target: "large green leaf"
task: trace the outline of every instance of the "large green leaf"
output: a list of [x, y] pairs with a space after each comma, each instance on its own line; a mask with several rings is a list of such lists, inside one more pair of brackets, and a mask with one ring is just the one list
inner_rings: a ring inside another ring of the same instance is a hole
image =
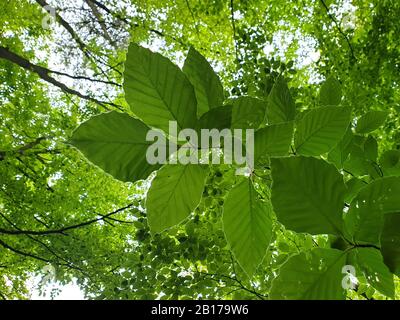
[[353, 176], [350, 180], [346, 181], [347, 193], [346, 191], [345, 201], [346, 203], [350, 203], [357, 195], [361, 189], [367, 186], [368, 184], [367, 182], [361, 179], [354, 177]]
[[125, 97], [132, 111], [146, 123], [147, 125], [161, 129], [168, 133], [169, 121], [177, 121], [178, 131], [185, 128], [194, 128], [196, 121], [196, 107], [197, 103], [193, 87], [182, 71], [168, 59], [157, 53], [154, 53], [147, 49], [132, 43], [129, 48], [125, 64], [124, 79], [124, 85]]
[[383, 172], [385, 176], [400, 176], [400, 150], [390, 150], [383, 153], [379, 161], [382, 167]]
[[214, 129], [222, 130], [227, 128], [228, 130], [231, 126], [232, 116], [232, 105], [228, 105], [224, 106], [221, 106], [210, 110], [202, 115], [197, 124], [197, 130], [204, 129]]
[[273, 125], [268, 126], [264, 128], [260, 129], [255, 132], [254, 141], [254, 163], [256, 164], [261, 161], [269, 157], [274, 156], [283, 156], [288, 155], [289, 148], [292, 141], [293, 131], [293, 122], [287, 122], [289, 123], [284, 123]]
[[265, 112], [266, 114], [267, 105], [265, 101], [256, 98], [245, 96], [233, 100], [232, 102], [233, 106], [232, 111], [232, 128], [243, 129], [256, 129], [262, 125], [266, 125]]
[[150, 173], [160, 167], [160, 165], [150, 165], [146, 159], [146, 154], [147, 148], [154, 142], [146, 141], [146, 134], [151, 129], [139, 120], [135, 119], [124, 113], [119, 113], [115, 111], [98, 115], [83, 123], [75, 130], [69, 142], [79, 149], [85, 156], [89, 160], [117, 179], [124, 181], [135, 181], [139, 179], [147, 178]]
[[336, 106], [340, 104], [342, 97], [342, 90], [340, 82], [338, 80], [331, 76], [329, 76], [322, 86], [321, 85], [319, 100], [321, 106]]
[[350, 143], [347, 148], [348, 155], [346, 159], [342, 164], [342, 168], [356, 176], [361, 176], [369, 174], [373, 178], [379, 178], [383, 175], [379, 167], [376, 163], [376, 161], [378, 154], [378, 146], [376, 140], [371, 136], [367, 137], [358, 135], [353, 135]]
[[362, 134], [371, 132], [377, 129], [381, 126], [382, 126], [385, 121], [387, 117], [388, 113], [384, 111], [374, 111], [374, 110], [368, 112], [361, 117], [357, 122], [356, 130], [358, 133], [362, 133]]
[[322, 160], [310, 157], [301, 157], [273, 158], [271, 160], [273, 185], [272, 183], [272, 202], [274, 209], [279, 221], [289, 229], [298, 232], [304, 232], [312, 234], [327, 234], [342, 235], [342, 213], [344, 205], [344, 196], [346, 192], [346, 188], [342, 177], [334, 166]]
[[363, 147], [365, 155], [366, 158], [371, 161], [376, 161], [378, 156], [378, 146], [377, 142], [375, 138], [371, 136], [368, 136], [363, 145]]
[[360, 268], [364, 274], [368, 282], [376, 289], [383, 294], [389, 297], [394, 298], [394, 283], [393, 276], [386, 265], [384, 264], [382, 255], [381, 255], [380, 251], [374, 248], [356, 248], [355, 251], [357, 262]]
[[363, 146], [357, 145], [353, 140], [348, 149], [349, 153], [348, 157], [346, 160], [343, 165], [343, 168], [347, 171], [351, 173], [356, 176], [360, 176], [367, 175], [370, 164], [367, 159], [364, 151], [362, 147]]
[[219, 78], [205, 58], [192, 47], [191, 47], [183, 67], [183, 71], [186, 75], [194, 87], [197, 100], [197, 115], [200, 116], [211, 109], [222, 105], [224, 98], [223, 88]]
[[296, 109], [295, 104], [291, 96], [290, 91], [285, 80], [282, 76], [279, 76], [276, 81], [268, 97], [268, 101], [267, 118], [269, 124], [274, 124], [284, 122], [292, 121], [295, 117], [295, 113]]
[[390, 271], [400, 277], [400, 213], [396, 212], [397, 213], [388, 213], [384, 215], [384, 223], [380, 240], [381, 246], [381, 251], [384, 258], [385, 264], [389, 267]]
[[272, 233], [272, 222], [271, 220], [272, 208], [269, 202], [261, 200], [249, 179], [245, 179], [231, 189], [224, 203], [223, 220], [224, 231], [228, 242], [234, 255], [242, 268], [251, 277], [263, 259], [270, 242]]
[[166, 165], [161, 168], [154, 179], [148, 192], [146, 202], [146, 206], [148, 222], [152, 233], [158, 233], [183, 221], [192, 213], [199, 203], [201, 199], [205, 184], [205, 179], [208, 173], [207, 167], [195, 164], [182, 165], [178, 164], [176, 165]]
[[343, 168], [344, 164], [348, 158], [351, 150], [351, 147], [353, 139], [353, 135], [350, 125], [347, 129], [345, 134], [337, 145], [329, 152], [328, 157], [328, 161], [333, 163], [337, 166], [336, 167], [340, 169]]
[[293, 256], [280, 268], [279, 275], [273, 280], [270, 295], [270, 299], [289, 299], [312, 300], [335, 300], [344, 299], [345, 293], [342, 287], [342, 280], [344, 276], [342, 269], [346, 262], [346, 255], [342, 250], [317, 248], [308, 252], [304, 252], [297, 255]]
[[296, 152], [303, 155], [309, 155], [314, 156], [323, 154], [330, 151], [332, 149], [339, 143], [345, 134], [350, 122], [350, 117], [351, 109], [346, 107], [322, 107], [320, 108], [312, 109], [299, 121], [295, 136], [295, 142]]
[[386, 178], [375, 180], [361, 190], [351, 203], [350, 208], [345, 217], [346, 228], [352, 237], [354, 242], [359, 243], [363, 243], [379, 245], [379, 240], [384, 220], [384, 214], [394, 212], [400, 211], [400, 177], [386, 177]]

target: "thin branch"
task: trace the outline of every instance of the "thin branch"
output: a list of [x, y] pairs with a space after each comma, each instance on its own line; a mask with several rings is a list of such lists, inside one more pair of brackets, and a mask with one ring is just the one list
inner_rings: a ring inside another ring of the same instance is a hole
[[235, 50], [235, 54], [238, 66], [239, 66], [240, 62], [239, 56], [239, 52], [238, 45], [236, 39], [236, 29], [234, 17], [234, 1], [232, 0], [230, 0], [230, 7], [231, 17], [231, 21], [233, 32], [233, 37]]
[[354, 50], [351, 43], [349, 39], [342, 29], [341, 29], [339, 24], [335, 18], [329, 11], [329, 9], [324, 0], [320, 0], [326, 11], [328, 16], [334, 23], [336, 27], [340, 33], [345, 39], [350, 49], [352, 57], [355, 59], [353, 60], [357, 60], [357, 59], [354, 53]]
[[[115, 218], [111, 217], [105, 217], [106, 220], [104, 221], [110, 220], [121, 223], [129, 224], [133, 224], [135, 222], [131, 221], [128, 221]], [[103, 218], [105, 216], [101, 214], [100, 214]]]
[[20, 155], [24, 155], [26, 151], [35, 147], [41, 143], [43, 141], [48, 139], [50, 137], [39, 137], [33, 141], [26, 144], [20, 147], [16, 150], [12, 151], [6, 150], [0, 151], [0, 161], [5, 160], [5, 157], [10, 153], [16, 153]]
[[0, 245], [5, 248], [13, 252], [23, 256], [32, 258], [43, 262], [50, 263], [51, 263], [51, 261], [33, 254], [16, 249], [12, 247], [0, 239]]
[[56, 261], [52, 261], [34, 254], [28, 252], [22, 251], [11, 246], [0, 239], [0, 245], [5, 248], [17, 254], [22, 256], [31, 258], [44, 262], [51, 264], [56, 264], [60, 266], [68, 267], [68, 268], [76, 270], [80, 272], [86, 276], [90, 278], [90, 275], [79, 267], [77, 267], [67, 260], [61, 257], [52, 251], [49, 247], [39, 240], [31, 237], [29, 237], [33, 240], [45, 246], [47, 250], [48, 251], [54, 255], [59, 259], [60, 259], [66, 262], [64, 263], [59, 263]]
[[193, 23], [195, 27], [198, 40], [200, 41], [200, 33], [198, 27], [198, 23], [197, 25], [196, 20], [195, 18], [192, 10], [189, 3], [189, 0], [185, 0], [187, 7], [190, 13], [193, 20]]
[[[115, 13], [106, 6], [98, 1], [94, 0], [89, 0], [110, 15], [115, 18], [122, 22], [131, 27], [139, 27], [141, 26], [137, 23], [130, 22], [127, 18]], [[148, 31], [155, 34], [156, 35], [165, 38], [170, 38], [175, 41], [179, 43], [183, 46], [187, 45], [175, 37], [170, 35], [165, 34], [164, 32], [153, 28], [149, 28]]]
[[[55, 17], [58, 23], [70, 34], [72, 38], [77, 44], [82, 53], [91, 61], [94, 62], [93, 59], [94, 60], [100, 63], [105, 64], [100, 58], [95, 56], [88, 48], [68, 22], [64, 19], [56, 12], [55, 13]], [[47, 2], [43, 0], [35, 0], [39, 5], [45, 9], [49, 6]], [[97, 64], [97, 66], [101, 71], [102, 74], [107, 77], [107, 75]], [[120, 70], [115, 69], [112, 69], [116, 72], [121, 75], [123, 74], [119, 71]]]
[[93, 82], [101, 83], [109, 85], [117, 86], [118, 87], [122, 87], [122, 85], [117, 83], [113, 81], [102, 80], [100, 79], [95, 79], [85, 76], [79, 75], [81, 76], [76, 76], [68, 74], [63, 72], [47, 69], [48, 73], [50, 73], [68, 77], [72, 79], [81, 80], [85, 80]]
[[20, 66], [25, 69], [33, 72], [37, 74], [40, 78], [49, 83], [50, 83], [59, 88], [66, 93], [75, 95], [81, 98], [95, 103], [103, 107], [107, 110], [110, 110], [106, 105], [112, 106], [122, 111], [123, 107], [119, 105], [109, 102], [101, 101], [88, 95], [83, 94], [75, 90], [68, 87], [54, 78], [48, 74], [52, 72], [48, 69], [34, 64], [29, 61], [21, 56], [18, 55], [9, 50], [8, 48], [0, 46], [0, 58], [2, 58]]
[[[86, 226], [97, 222], [102, 221], [116, 214], [133, 207], [133, 203], [132, 203], [124, 207], [118, 209], [105, 215], [103, 215], [99, 218], [93, 219], [77, 224], [58, 229], [37, 231], [33, 230], [9, 230], [0, 228], [0, 233], [10, 235], [19, 235], [23, 234], [34, 235], [42, 235], [61, 234], [65, 234], [66, 231], [68, 231]], [[5, 217], [1, 212], [0, 214], [1, 216]]]
[[85, 2], [90, 8], [93, 14], [96, 18], [103, 32], [103, 35], [106, 40], [114, 47], [116, 47], [116, 45], [114, 41], [112, 39], [104, 23], [104, 20], [101, 14], [97, 9], [97, 7], [94, 2], [93, 2], [90, 0], [85, 0]]
[[216, 277], [220, 279], [224, 278], [233, 282], [237, 284], [238, 285], [234, 285], [234, 286], [257, 296], [260, 300], [265, 300], [266, 296], [258, 292], [243, 285], [241, 281], [237, 279], [236, 275], [233, 277], [222, 274], [218, 274], [203, 272], [198, 270], [197, 265], [196, 268], [196, 272], [201, 275], [208, 276], [213, 280], [219, 281], [212, 277]]
[[0, 292], [0, 296], [2, 299], [3, 300], [8, 300], [4, 294]]
[[128, 25], [130, 25], [129, 20], [113, 12], [103, 4], [98, 1], [94, 0], [90, 0], [91, 2], [112, 16], [115, 17]]

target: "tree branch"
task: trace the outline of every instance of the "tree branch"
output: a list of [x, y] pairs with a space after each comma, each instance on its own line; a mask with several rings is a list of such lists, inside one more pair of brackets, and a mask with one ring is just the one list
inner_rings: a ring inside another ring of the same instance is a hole
[[[123, 22], [129, 26], [134, 27], [140, 27], [139, 23], [134, 23], [130, 22], [127, 18], [115, 13], [106, 6], [100, 2], [95, 0], [88, 0], [90, 1], [110, 15]], [[170, 35], [165, 34], [164, 32], [153, 28], [149, 28], [148, 31], [155, 34], [155, 35], [166, 38], [170, 38], [179, 43], [183, 46], [187, 45], [175, 37]]]
[[93, 14], [96, 18], [103, 32], [103, 35], [106, 40], [114, 47], [116, 47], [116, 45], [114, 41], [112, 39], [104, 23], [104, 19], [102, 18], [101, 14], [97, 9], [96, 5], [90, 0], [85, 0], [85, 2], [90, 8]]
[[0, 245], [5, 248], [13, 252], [23, 256], [33, 258], [40, 261], [48, 263], [51, 261], [33, 254], [22, 251], [14, 248], [9, 245], [0, 239]]
[[320, 0], [326, 11], [328, 16], [334, 23], [336, 27], [340, 33], [345, 39], [350, 49], [351, 53], [352, 56], [354, 60], [358, 60], [357, 59], [354, 53], [354, 50], [351, 43], [349, 39], [342, 29], [340, 27], [338, 23], [332, 14], [330, 14], [329, 9], [324, 0]]
[[230, 0], [230, 7], [231, 17], [231, 21], [233, 32], [233, 37], [235, 50], [235, 54], [238, 66], [239, 68], [240, 61], [239, 56], [239, 52], [238, 45], [236, 39], [236, 29], [234, 17], [234, 4], [233, 0]]
[[49, 69], [36, 65], [32, 63], [26, 59], [14, 53], [7, 48], [0, 46], [0, 57], [13, 63], [25, 69], [35, 73], [43, 80], [59, 88], [66, 93], [75, 95], [81, 98], [95, 103], [101, 106], [107, 110], [110, 110], [106, 105], [112, 106], [120, 110], [124, 110], [122, 106], [109, 102], [101, 101], [88, 95], [83, 94], [75, 90], [68, 87], [54, 78], [49, 75], [49, 73], [53, 73]]
[[[77, 224], [58, 229], [37, 231], [33, 230], [8, 230], [0, 227], [0, 233], [10, 235], [44, 235], [61, 234], [65, 235], [65, 232], [68, 231], [86, 226], [106, 219], [116, 214], [133, 207], [133, 203], [104, 215], [99, 218], [93, 219]], [[0, 213], [1, 216], [6, 217]]]
[[[90, 52], [85, 44], [78, 35], [68, 22], [64, 19], [56, 12], [55, 11], [55, 16], [58, 23], [70, 34], [72, 38], [77, 44], [79, 48], [86, 57], [91, 61], [95, 60], [95, 61], [103, 64], [104, 62], [102, 61]], [[47, 2], [44, 0], [35, 0], [41, 7], [45, 8], [49, 6]], [[98, 67], [101, 71], [102, 74], [107, 77], [106, 73], [98, 66]], [[116, 72], [121, 75], [123, 74], [119, 71], [120, 70], [115, 69], [112, 69]]]

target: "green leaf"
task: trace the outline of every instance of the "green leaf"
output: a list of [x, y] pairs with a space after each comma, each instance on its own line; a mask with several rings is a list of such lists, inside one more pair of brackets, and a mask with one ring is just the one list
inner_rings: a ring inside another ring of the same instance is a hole
[[223, 216], [223, 225], [226, 238], [237, 261], [250, 278], [252, 276], [263, 259], [270, 242], [272, 234], [272, 222], [271, 220], [272, 208], [269, 202], [262, 201], [254, 188], [250, 179], [244, 179], [240, 183], [234, 186], [230, 191], [224, 203]]
[[400, 177], [387, 177], [381, 179], [375, 180], [361, 190], [351, 203], [349, 211], [345, 216], [345, 222], [346, 228], [352, 237], [354, 242], [372, 244], [379, 246], [379, 240], [384, 220], [384, 214], [392, 212], [400, 211]]
[[265, 101], [256, 98], [245, 96], [233, 100], [232, 117], [232, 128], [243, 129], [257, 129], [261, 125], [265, 125], [265, 115], [267, 106]]
[[378, 146], [377, 142], [375, 138], [371, 136], [368, 136], [368, 137], [364, 143], [364, 145], [363, 145], [366, 158], [371, 161], [376, 161], [378, 156]]
[[194, 87], [197, 100], [197, 115], [200, 116], [213, 108], [221, 106], [224, 100], [223, 88], [219, 78], [205, 58], [191, 46], [183, 67], [183, 71]]
[[342, 97], [342, 90], [340, 82], [336, 79], [331, 76], [327, 78], [327, 79], [322, 86], [320, 92], [319, 101], [321, 106], [336, 106], [340, 104]]
[[147, 178], [149, 174], [160, 167], [160, 165], [150, 165], [146, 159], [146, 154], [147, 148], [154, 142], [146, 141], [146, 134], [151, 129], [139, 120], [135, 119], [124, 113], [114, 112], [104, 113], [93, 117], [89, 120], [81, 124], [74, 132], [69, 142], [81, 151], [85, 156], [89, 160], [117, 179], [124, 181], [134, 181]]
[[388, 113], [384, 111], [369, 111], [364, 115], [360, 118], [358, 119], [356, 128], [356, 132], [363, 134], [371, 132], [377, 129], [384, 124], [385, 121], [387, 117]]
[[320, 108], [312, 109], [299, 121], [295, 136], [295, 143], [296, 151], [300, 154], [314, 156], [323, 154], [330, 151], [332, 149], [339, 143], [345, 134], [350, 122], [351, 109], [346, 107], [322, 107]]
[[388, 213], [384, 215], [384, 223], [380, 239], [382, 256], [383, 254], [385, 264], [389, 267], [390, 271], [400, 277], [400, 213], [396, 212], [394, 213]]
[[162, 130], [168, 133], [169, 121], [177, 121], [178, 131], [186, 128], [194, 128], [196, 121], [196, 107], [197, 103], [194, 90], [190, 82], [179, 68], [166, 58], [159, 54], [132, 43], [129, 48], [125, 64], [124, 81], [124, 85], [125, 97], [132, 111], [148, 125]]
[[374, 248], [356, 248], [356, 256], [357, 262], [360, 268], [364, 274], [368, 282], [376, 289], [381, 293], [389, 297], [394, 298], [394, 290], [395, 292], [393, 274], [389, 271], [388, 267], [384, 264], [382, 255], [381, 255], [380, 251]]
[[283, 122], [287, 122], [291, 121], [295, 119], [295, 113], [296, 109], [295, 104], [291, 96], [290, 91], [285, 80], [282, 76], [279, 76], [276, 81], [269, 94], [268, 98], [267, 119], [269, 124], [275, 124]]
[[287, 122], [289, 123], [284, 123], [273, 125], [268, 126], [264, 128], [260, 129], [255, 132], [254, 141], [254, 163], [256, 164], [261, 161], [269, 157], [274, 156], [281, 156], [288, 155], [289, 148], [292, 141], [293, 131], [293, 122]]
[[386, 176], [399, 176], [400, 174], [400, 150], [391, 150], [384, 152], [379, 161], [382, 167], [383, 172], [385, 177]]
[[353, 139], [352, 143], [362, 148], [363, 150], [364, 148], [364, 143], [365, 143], [367, 138], [363, 135], [357, 134], [355, 134], [353, 135]]
[[208, 168], [200, 165], [194, 164], [184, 165], [179, 164], [175, 165], [166, 165], [161, 168], [154, 179], [148, 192], [146, 203], [147, 216], [150, 229], [153, 234], [161, 232], [168, 228], [178, 224], [185, 220], [194, 210], [200, 202], [205, 184], [205, 179], [208, 173]]
[[308, 252], [304, 252], [293, 256], [280, 268], [279, 275], [273, 280], [270, 295], [270, 299], [285, 299], [308, 300], [337, 300], [345, 298], [345, 293], [342, 287], [342, 280], [344, 275], [341, 270], [346, 263], [346, 254], [342, 251], [334, 249], [329, 249], [317, 248]]
[[322, 160], [310, 157], [301, 157], [271, 158], [272, 172], [272, 202], [274, 209], [279, 221], [289, 229], [298, 232], [304, 232], [312, 234], [327, 234], [342, 235], [342, 213], [344, 205], [344, 197], [346, 190], [342, 177], [334, 166]]
[[331, 162], [336, 165], [336, 167], [340, 169], [343, 168], [344, 164], [348, 158], [350, 153], [352, 143], [353, 139], [353, 135], [350, 125], [347, 129], [345, 134], [339, 143], [329, 152], [328, 157], [328, 161]]
[[368, 168], [369, 164], [366, 158], [364, 151], [361, 146], [358, 145], [353, 142], [350, 144], [349, 149], [349, 155], [345, 162], [344, 163], [343, 167], [346, 171], [350, 172], [354, 175], [358, 176], [362, 176], [368, 174]]
[[226, 128], [228, 129], [231, 127], [232, 115], [232, 105], [227, 105], [225, 106], [218, 107], [210, 110], [202, 115], [198, 122], [197, 127], [198, 130], [203, 129], [214, 129], [222, 130]]
[[356, 176], [361, 176], [369, 174], [373, 179], [382, 177], [382, 173], [379, 167], [376, 162], [377, 157], [378, 153], [378, 146], [376, 140], [371, 136], [367, 137], [360, 135], [353, 135], [352, 140], [347, 149], [348, 153], [348, 158], [343, 162], [342, 168]]
[[366, 186], [367, 186], [367, 183], [360, 179], [355, 177], [352, 178], [346, 182], [347, 192], [346, 191], [345, 201], [346, 203], [350, 203], [353, 199], [358, 194], [360, 190]]

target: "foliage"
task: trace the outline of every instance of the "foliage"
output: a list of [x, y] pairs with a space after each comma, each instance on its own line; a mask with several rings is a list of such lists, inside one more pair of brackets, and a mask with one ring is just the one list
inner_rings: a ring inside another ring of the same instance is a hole
[[[29, 298], [28, 280], [34, 276], [45, 277], [44, 266], [54, 266], [56, 281], [63, 285], [75, 279], [87, 298], [102, 299], [399, 299], [400, 266], [400, 201], [398, 196], [400, 184], [398, 64], [399, 48], [397, 44], [399, 4], [393, 1], [362, 0], [344, 1], [226, 1], [214, 0], [145, 1], [83, 0], [73, 4], [67, 1], [6, 1], [0, 17], [3, 27], [0, 33], [0, 285], [1, 299]], [[179, 128], [255, 128], [255, 165], [249, 177], [235, 175], [238, 165], [150, 165], [145, 160], [147, 129], [158, 128], [167, 131], [169, 120], [177, 120]], [[358, 284], [343, 288], [344, 265], [354, 266]], [[43, 28], [42, 19], [50, 17], [43, 7], [49, 4], [57, 9], [50, 29]], [[311, 62], [306, 59], [313, 51], [318, 57]]]

